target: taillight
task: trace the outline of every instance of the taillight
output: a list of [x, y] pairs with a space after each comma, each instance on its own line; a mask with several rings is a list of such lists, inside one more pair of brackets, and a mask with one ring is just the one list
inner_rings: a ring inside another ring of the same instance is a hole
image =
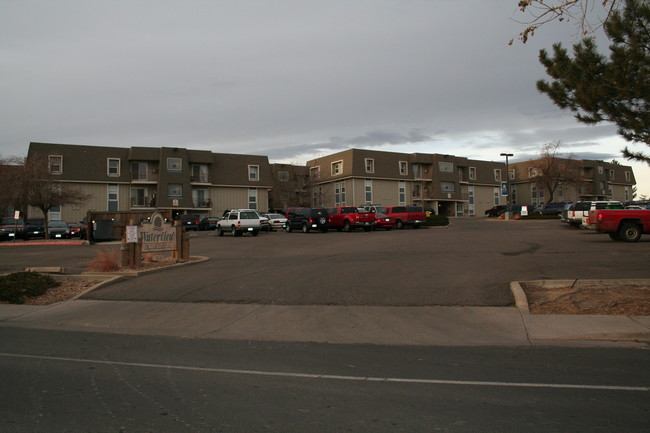
[[597, 221], [600, 222], [604, 221], [603, 220], [603, 215], [602, 213], [598, 213]]

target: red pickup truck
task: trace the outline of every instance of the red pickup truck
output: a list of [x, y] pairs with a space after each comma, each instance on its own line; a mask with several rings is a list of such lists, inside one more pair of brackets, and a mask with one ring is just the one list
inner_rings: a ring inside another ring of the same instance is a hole
[[369, 212], [364, 209], [358, 209], [357, 207], [347, 206], [340, 206], [338, 207], [328, 208], [329, 220], [330, 227], [336, 228], [339, 231], [344, 231], [348, 232], [358, 227], [362, 227], [365, 231], [369, 231], [378, 224], [377, 223], [374, 213]]
[[369, 212], [378, 212], [394, 218], [396, 222], [395, 228], [402, 229], [406, 226], [410, 226], [414, 228], [418, 228], [426, 222], [426, 214], [423, 208], [418, 206], [369, 206], [365, 208], [371, 211]]
[[650, 234], [650, 210], [603, 209], [589, 211], [588, 222], [591, 225], [600, 233], [608, 233], [611, 239], [618, 241], [634, 242], [639, 240], [643, 233]]

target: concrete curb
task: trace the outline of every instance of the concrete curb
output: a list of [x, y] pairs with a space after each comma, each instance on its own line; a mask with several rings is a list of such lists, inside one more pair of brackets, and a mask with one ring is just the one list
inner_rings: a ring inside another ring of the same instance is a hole
[[23, 246], [53, 246], [72, 245], [76, 246], [85, 245], [89, 245], [89, 242], [84, 240], [76, 241], [56, 241], [42, 241], [32, 242], [30, 241], [16, 242], [0, 243], [0, 247]]

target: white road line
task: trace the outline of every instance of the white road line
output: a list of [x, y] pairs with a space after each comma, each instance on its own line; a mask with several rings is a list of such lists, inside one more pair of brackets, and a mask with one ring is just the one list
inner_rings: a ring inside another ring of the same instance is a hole
[[397, 383], [467, 386], [516, 387], [525, 388], [545, 388], [591, 390], [620, 391], [649, 392], [650, 386], [641, 386], [637, 387], [627, 386], [572, 384], [537, 383], [515, 382], [479, 381], [446, 380], [438, 379], [399, 378], [385, 377], [357, 376], [270, 371], [201, 367], [181, 366], [157, 364], [99, 360], [90, 359], [48, 356], [4, 353], [0, 353], [0, 357], [11, 358], [33, 359], [68, 362], [100, 364], [144, 368], [177, 370], [186, 371], [207, 372], [223, 374], [248, 375], [293, 378], [300, 378], [330, 380], [371, 382]]

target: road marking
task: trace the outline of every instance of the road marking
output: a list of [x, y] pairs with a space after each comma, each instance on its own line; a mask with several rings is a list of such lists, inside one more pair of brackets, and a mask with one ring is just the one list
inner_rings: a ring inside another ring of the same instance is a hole
[[433, 379], [403, 378], [340, 375], [309, 373], [234, 369], [203, 367], [181, 366], [145, 363], [100, 360], [90, 359], [6, 353], [0, 353], [1, 357], [84, 363], [156, 369], [165, 369], [185, 371], [206, 372], [225, 374], [262, 376], [292, 378], [299, 378], [346, 381], [371, 382], [438, 385], [477, 386], [539, 388], [620, 391], [649, 392], [650, 386], [623, 386], [601, 385], [511, 382], [483, 381], [472, 381]]

